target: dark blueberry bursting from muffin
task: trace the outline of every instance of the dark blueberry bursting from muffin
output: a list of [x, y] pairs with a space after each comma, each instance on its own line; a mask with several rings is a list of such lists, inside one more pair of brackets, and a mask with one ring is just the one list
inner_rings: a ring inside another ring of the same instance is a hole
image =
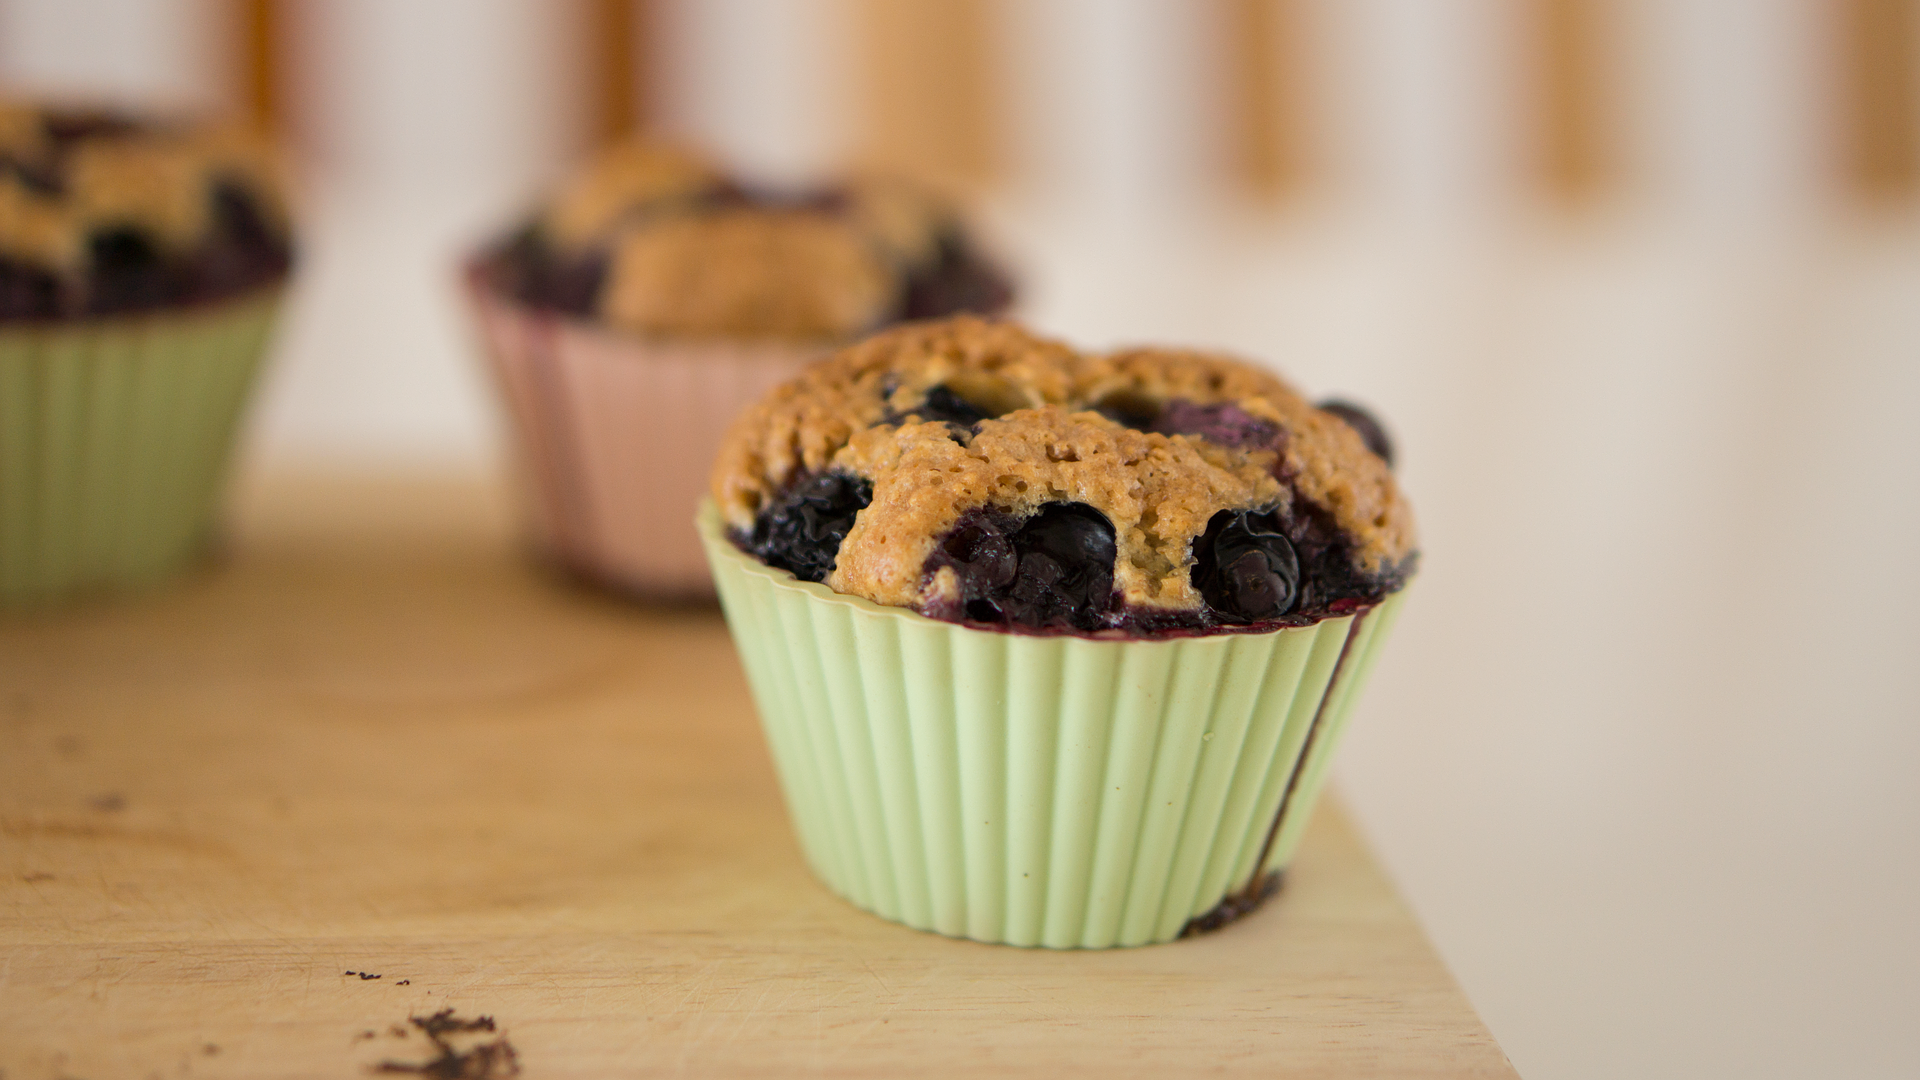
[[33, 265], [0, 257], [0, 321], [51, 317], [59, 312], [62, 306], [62, 290], [60, 280], [51, 272]]
[[1412, 560], [1369, 576], [1353, 566], [1351, 545], [1325, 510], [1297, 497], [1294, 512], [1220, 511], [1193, 544], [1192, 579], [1206, 606], [1193, 612], [1124, 607], [1113, 590], [1114, 532], [1104, 515], [1081, 503], [1052, 503], [1026, 520], [988, 508], [968, 511], [940, 541], [925, 566], [929, 576], [948, 566], [957, 575], [958, 602], [925, 612], [935, 618], [1005, 629], [1115, 630], [1148, 636], [1207, 632], [1225, 627], [1255, 631], [1308, 624], [1368, 607], [1401, 586], [1413, 570]]
[[1253, 416], [1231, 403], [1201, 405], [1181, 398], [1168, 402], [1147, 430], [1164, 434], [1183, 434], [1196, 435], [1225, 446], [1241, 449], [1276, 449], [1281, 441], [1281, 432], [1277, 425]]
[[1225, 623], [1245, 624], [1278, 619], [1292, 611], [1300, 596], [1301, 565], [1291, 541], [1282, 533], [1275, 515], [1223, 510], [1212, 517], [1205, 533], [1194, 546], [1193, 582], [1215, 615]]
[[511, 236], [484, 262], [485, 272], [502, 291], [531, 307], [584, 317], [592, 315], [607, 273], [608, 253], [600, 247], [573, 257], [566, 257], [555, 251], [531, 224]]
[[88, 240], [91, 271], [86, 310], [90, 314], [106, 314], [158, 307], [175, 301], [184, 290], [184, 283], [147, 236], [135, 229], [109, 229], [95, 233]]
[[909, 420], [924, 422], [943, 422], [967, 434], [977, 433], [977, 426], [981, 421], [992, 418], [994, 414], [964, 399], [944, 385], [936, 385], [927, 392], [921, 404], [903, 412], [888, 412], [879, 422], [896, 425]]
[[291, 268], [291, 251], [278, 237], [252, 194], [235, 182], [220, 182], [213, 189], [213, 240], [195, 256], [194, 273], [199, 291], [213, 295], [229, 295], [286, 274]]
[[1122, 426], [1141, 431], [1150, 431], [1163, 409], [1162, 403], [1139, 394], [1124, 391], [1111, 394], [1100, 400], [1094, 407], [1095, 411]]
[[835, 567], [840, 545], [851, 528], [858, 513], [872, 501], [872, 483], [864, 478], [841, 472], [823, 472], [794, 483], [760, 509], [751, 533], [740, 546], [768, 565], [786, 569], [802, 581], [823, 582]]
[[1083, 503], [1050, 503], [1025, 520], [990, 511], [970, 511], [943, 540], [928, 563], [929, 573], [950, 566], [957, 577], [961, 596], [956, 618], [983, 624], [1041, 629], [1069, 627], [1089, 631], [1111, 627], [1115, 608], [1113, 566], [1117, 551], [1113, 526], [1104, 515]]
[[1331, 512], [1296, 494], [1291, 512], [1281, 517], [1281, 527], [1295, 551], [1301, 567], [1301, 594], [1294, 614], [1311, 613], [1318, 617], [1334, 617], [1379, 602], [1384, 596], [1400, 588], [1413, 571], [1415, 555], [1396, 566], [1387, 566], [1373, 574], [1363, 573], [1355, 564], [1351, 541], [1339, 528]]
[[1383, 426], [1369, 411], [1354, 403], [1339, 399], [1329, 399], [1318, 404], [1318, 408], [1339, 418], [1358, 433], [1368, 448], [1391, 468], [1394, 464], [1393, 446]]
[[1280, 428], [1271, 422], [1252, 416], [1233, 403], [1200, 404], [1186, 399], [1173, 399], [1161, 404], [1135, 395], [1117, 394], [1104, 399], [1095, 410], [1116, 422], [1135, 430], [1169, 435], [1182, 434], [1197, 436], [1236, 449], [1278, 449], [1283, 440]]
[[1207, 606], [1199, 613], [1130, 612], [1126, 625], [1148, 633], [1192, 631], [1222, 626], [1261, 630], [1274, 627], [1308, 625], [1321, 619], [1345, 615], [1372, 605], [1403, 585], [1414, 569], [1414, 557], [1369, 575], [1356, 567], [1351, 540], [1340, 531], [1329, 511], [1296, 494], [1288, 512], [1221, 511], [1211, 518], [1207, 529], [1192, 545], [1191, 579]]
[[1005, 274], [981, 255], [956, 229], [945, 229], [937, 238], [935, 257], [928, 265], [914, 269], [908, 276], [898, 317], [903, 320], [929, 319], [959, 312], [995, 312], [1005, 309], [1012, 300], [1012, 285]]

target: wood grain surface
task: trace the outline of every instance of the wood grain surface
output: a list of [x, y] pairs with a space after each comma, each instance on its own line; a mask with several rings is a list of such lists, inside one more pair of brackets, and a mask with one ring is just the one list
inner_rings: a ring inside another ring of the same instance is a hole
[[[516, 552], [500, 492], [476, 481], [276, 479], [247, 486], [226, 555], [181, 586], [149, 597], [0, 623], [0, 1067], [6, 1080], [210, 1077], [348, 1077], [403, 1070], [433, 1076], [1064, 1075], [1513, 1076], [1506, 1060], [1335, 807], [1323, 807], [1281, 897], [1254, 918], [1208, 937], [1138, 950], [1065, 954], [972, 944], [907, 930], [858, 911], [818, 885], [799, 858], [725, 629], [713, 610], [655, 610], [588, 594], [547, 577]], [[492, 1018], [494, 1029], [440, 1035], [446, 1054], [414, 1023], [449, 1008], [456, 1019]]]

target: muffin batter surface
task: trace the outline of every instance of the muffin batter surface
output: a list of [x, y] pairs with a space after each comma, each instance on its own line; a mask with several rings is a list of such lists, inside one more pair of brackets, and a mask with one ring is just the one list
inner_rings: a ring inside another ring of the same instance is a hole
[[1009, 324], [960, 317], [903, 327], [842, 351], [776, 391], [736, 422], [716, 464], [712, 492], [737, 543], [765, 561], [842, 592], [945, 619], [1052, 632], [1200, 632], [1304, 623], [1371, 605], [1403, 584], [1415, 561], [1413, 519], [1385, 461], [1350, 420], [1316, 408], [1271, 373], [1221, 356], [1159, 348], [1087, 355]]

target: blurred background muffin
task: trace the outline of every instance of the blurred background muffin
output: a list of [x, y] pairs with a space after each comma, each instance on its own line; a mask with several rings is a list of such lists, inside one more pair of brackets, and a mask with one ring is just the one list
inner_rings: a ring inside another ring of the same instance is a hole
[[963, 311], [996, 312], [1009, 304], [1012, 288], [967, 235], [953, 206], [922, 188], [891, 178], [861, 177], [813, 187], [756, 187], [726, 174], [702, 155], [671, 145], [633, 139], [610, 146], [562, 184], [529, 222], [473, 261], [468, 278], [490, 358], [514, 423], [539, 547], [575, 574], [615, 588], [659, 595], [704, 595], [711, 587], [691, 521], [718, 438], [735, 413], [821, 351], [890, 323]]
[[234, 433], [292, 257], [284, 187], [269, 144], [242, 129], [182, 119], [0, 100], [0, 607], [37, 605], [92, 591], [141, 586], [167, 577], [205, 548]]

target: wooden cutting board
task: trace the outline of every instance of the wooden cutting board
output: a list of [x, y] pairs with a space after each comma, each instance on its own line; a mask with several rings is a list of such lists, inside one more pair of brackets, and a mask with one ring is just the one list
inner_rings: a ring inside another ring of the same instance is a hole
[[812, 879], [797, 852], [724, 625], [712, 609], [651, 609], [586, 593], [545, 576], [517, 553], [500, 491], [479, 482], [279, 478], [247, 487], [227, 555], [176, 589], [131, 601], [0, 622], [0, 1069], [5, 1080], [100, 1080], [111, 1077], [598, 1076], [979, 1075], [1513, 1076], [1510, 1066], [1334, 805], [1323, 807], [1281, 897], [1255, 917], [1208, 937], [1130, 951], [1060, 953], [981, 945], [903, 929], [850, 907]]

